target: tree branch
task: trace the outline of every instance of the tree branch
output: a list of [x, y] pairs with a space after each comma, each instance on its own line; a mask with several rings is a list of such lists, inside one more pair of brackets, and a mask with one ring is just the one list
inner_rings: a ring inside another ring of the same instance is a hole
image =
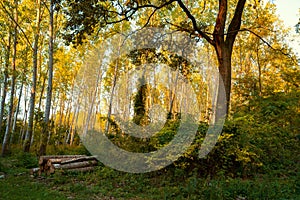
[[217, 16], [215, 25], [213, 33], [214, 39], [214, 41], [218, 44], [220, 44], [224, 42], [224, 31], [226, 22], [227, 6], [227, 0], [219, 0], [219, 11]]
[[181, 8], [187, 16], [192, 22], [194, 30], [199, 34], [199, 36], [204, 38], [208, 42], [213, 45], [214, 45], [214, 42], [207, 34], [200, 30], [200, 29], [197, 24], [197, 22], [195, 18], [184, 4], [182, 1], [183, 0], [176, 0]]
[[20, 26], [15, 20], [13, 16], [11, 16], [9, 12], [6, 8], [2, 1], [0, 1], [2, 7], [5, 12], [9, 17], [18, 27], [21, 31], [25, 38], [27, 42], [31, 48], [33, 51], [33, 49], [32, 45], [27, 36], [23, 30]]
[[228, 28], [228, 34], [226, 38], [226, 42], [227, 42], [230, 48], [232, 48], [233, 44], [238, 33], [239, 32], [234, 30], [239, 30], [241, 25], [241, 20], [246, 0], [239, 0], [236, 7], [234, 15]]
[[8, 45], [4, 39], [5, 38], [1, 37], [2, 42], [1, 42], [6, 48]]
[[138, 3], [135, 7], [133, 6], [126, 10], [119, 4], [120, 8], [123, 11], [120, 13], [114, 11], [113, 13], [119, 16], [123, 16], [124, 17], [119, 20], [115, 21], [109, 21], [111, 22], [106, 21], [106, 24], [113, 24], [118, 23], [124, 21], [129, 21], [130, 19], [138, 10], [146, 8], [154, 8], [154, 10], [149, 17], [147, 22], [144, 26], [144, 27], [147, 26], [150, 21], [150, 19], [155, 13], [157, 11], [163, 8], [164, 7], [169, 5], [176, 1], [177, 0], [170, 0], [158, 6], [151, 4], [139, 5]]
[[168, 2], [166, 2], [160, 6], [155, 8], [153, 12], [152, 12], [148, 18], [148, 19], [144, 26], [143, 27], [143, 28], [147, 26], [149, 23], [151, 19], [151, 18], [155, 13], [157, 11], [164, 7], [169, 5], [176, 1], [177, 0], [171, 0]]
[[[176, 27], [177, 30], [183, 32], [189, 33], [191, 35], [189, 36], [194, 36], [199, 37], [199, 34], [196, 33], [194, 29], [190, 29], [186, 28], [183, 27], [172, 23], [168, 21], [165, 22], [167, 23], [175, 27]], [[207, 32], [203, 32], [207, 35], [212, 35], [212, 33]]]
[[282, 54], [288, 57], [289, 58], [297, 65], [299, 63], [288, 53], [283, 52], [283, 49], [277, 49], [275, 48], [268, 42], [258, 34], [251, 30], [246, 28], [241, 29], [239, 30], [240, 32], [245, 31], [247, 31], [259, 38], [260, 40], [270, 48], [275, 51], [279, 51]]

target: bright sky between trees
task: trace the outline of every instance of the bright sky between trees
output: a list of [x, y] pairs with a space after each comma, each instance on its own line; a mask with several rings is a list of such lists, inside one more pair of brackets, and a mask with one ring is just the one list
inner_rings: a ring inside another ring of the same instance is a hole
[[290, 44], [295, 50], [295, 54], [296, 52], [299, 57], [300, 55], [300, 37], [299, 35], [295, 35], [295, 26], [299, 20], [300, 16], [299, 15], [300, 4], [300, 0], [273, 0], [273, 3], [275, 3], [277, 7], [277, 12], [280, 17], [284, 22], [286, 26], [287, 27], [291, 28], [291, 33]]

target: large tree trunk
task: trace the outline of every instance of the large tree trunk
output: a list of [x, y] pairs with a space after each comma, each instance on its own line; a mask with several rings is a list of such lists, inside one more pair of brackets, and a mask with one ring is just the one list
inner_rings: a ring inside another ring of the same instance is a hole
[[217, 110], [216, 117], [220, 109], [219, 107], [222, 106], [222, 102], [224, 99], [221, 86], [224, 85], [225, 95], [226, 95], [225, 100], [226, 100], [225, 109], [226, 113], [228, 114], [230, 102], [231, 86], [231, 60], [233, 47], [235, 39], [240, 29], [241, 23], [241, 19], [244, 7], [246, 0], [239, 0], [236, 7], [234, 15], [229, 25], [226, 34], [225, 32], [226, 28], [227, 6], [228, 3], [227, 0], [219, 0], [219, 9], [213, 34], [213, 40], [211, 43], [215, 48], [218, 60], [220, 77], [223, 79], [219, 81], [218, 93], [217, 98]]
[[225, 110], [228, 114], [230, 102], [231, 84], [231, 60], [233, 45], [237, 35], [240, 29], [241, 24], [241, 20], [246, 0], [238, 0], [235, 10], [234, 14], [227, 29], [228, 4], [228, 0], [219, 0], [219, 8], [213, 33], [213, 38], [201, 30], [195, 18], [189, 10], [184, 4], [181, 0], [177, 0], [179, 5], [186, 14], [187, 16], [192, 22], [194, 30], [199, 36], [203, 38], [210, 44], [214, 47], [217, 55], [219, 66], [219, 71], [221, 79], [219, 79], [217, 98], [216, 105], [217, 106], [215, 115], [218, 116], [220, 113], [219, 107], [224, 103], [223, 100], [224, 96], [223, 92], [219, 92], [222, 90], [222, 85], [224, 85], [225, 95], [226, 95], [225, 99], [226, 103]]
[[[216, 49], [218, 60], [219, 65], [218, 68], [220, 77], [219, 78], [219, 84], [217, 90], [217, 98], [216, 109], [218, 110], [222, 109], [227, 113], [228, 113], [230, 104], [231, 84], [231, 49], [224, 44], [221, 45], [216, 47]], [[226, 105], [224, 109], [222, 105]], [[222, 101], [226, 101], [225, 103]], [[224, 88], [221, 87], [224, 86]]]

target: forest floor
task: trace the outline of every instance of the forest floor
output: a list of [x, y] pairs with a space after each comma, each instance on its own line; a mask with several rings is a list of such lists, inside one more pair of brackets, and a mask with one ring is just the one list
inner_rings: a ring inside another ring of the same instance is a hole
[[296, 176], [286, 177], [275, 177], [271, 175], [261, 175], [251, 179], [229, 178], [221, 178], [209, 179], [199, 178], [192, 174], [187, 174], [181, 170], [165, 170], [153, 173], [143, 174], [130, 174], [113, 170], [104, 166], [97, 166], [93, 172], [83, 173], [66, 173], [58, 172], [49, 176], [33, 176], [29, 174], [29, 168], [36, 167], [37, 159], [33, 156], [21, 155], [15, 156], [0, 158], [0, 200], [39, 200], [62, 200], [66, 199], [83, 200], [89, 199], [93, 200], [102, 199], [128, 199], [132, 200], [151, 199], [185, 199], [206, 200], [211, 199], [215, 200], [222, 199], [244, 200], [257, 199], [300, 199], [300, 183]]

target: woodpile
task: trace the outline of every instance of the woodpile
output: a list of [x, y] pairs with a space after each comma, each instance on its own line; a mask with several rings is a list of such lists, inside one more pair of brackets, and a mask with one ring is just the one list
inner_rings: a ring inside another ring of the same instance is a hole
[[48, 175], [53, 173], [57, 170], [69, 171], [84, 172], [93, 170], [95, 166], [96, 166], [98, 162], [95, 156], [77, 155], [50, 155], [48, 156], [41, 156], [39, 160], [39, 166], [40, 167], [31, 169], [30, 173], [33, 175], [36, 174], [40, 175], [44, 173]]

